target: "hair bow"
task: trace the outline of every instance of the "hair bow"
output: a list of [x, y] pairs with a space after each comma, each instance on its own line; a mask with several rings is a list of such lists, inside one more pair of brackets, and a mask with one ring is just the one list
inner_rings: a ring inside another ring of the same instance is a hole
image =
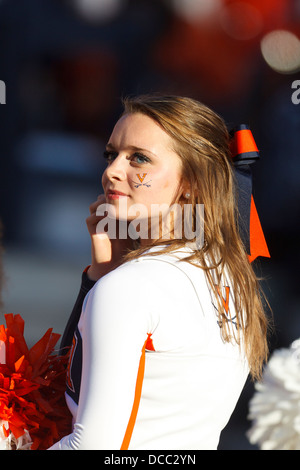
[[235, 173], [237, 185], [237, 192], [239, 219], [240, 234], [244, 244], [250, 263], [260, 256], [265, 257], [270, 257], [270, 255], [259, 218], [252, 193], [252, 173], [249, 165], [253, 163], [259, 159], [259, 151], [251, 131], [247, 125], [243, 124], [233, 129], [230, 133], [231, 137], [230, 148], [235, 168]]

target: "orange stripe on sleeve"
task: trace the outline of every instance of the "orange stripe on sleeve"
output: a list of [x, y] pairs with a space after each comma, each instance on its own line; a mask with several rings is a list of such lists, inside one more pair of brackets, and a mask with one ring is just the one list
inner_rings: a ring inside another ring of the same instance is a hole
[[149, 338], [149, 336], [144, 344], [142, 350], [142, 354], [140, 359], [138, 371], [135, 391], [135, 395], [132, 410], [122, 444], [120, 450], [128, 450], [134, 427], [138, 411], [141, 395], [143, 381], [144, 377], [145, 363], [145, 351], [147, 342]]

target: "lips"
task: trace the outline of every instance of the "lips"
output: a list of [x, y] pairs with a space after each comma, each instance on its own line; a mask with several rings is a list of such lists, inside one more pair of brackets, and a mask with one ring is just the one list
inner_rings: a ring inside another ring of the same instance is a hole
[[108, 198], [111, 199], [115, 199], [120, 197], [124, 197], [128, 196], [126, 194], [116, 190], [108, 190], [107, 195]]

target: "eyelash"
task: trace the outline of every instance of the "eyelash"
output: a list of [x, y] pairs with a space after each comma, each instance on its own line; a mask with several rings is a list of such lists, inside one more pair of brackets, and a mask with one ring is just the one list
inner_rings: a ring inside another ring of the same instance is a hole
[[[142, 158], [143, 160], [143, 162], [133, 162], [139, 164], [141, 164], [139, 165], [146, 163], [151, 163], [151, 160], [147, 157], [141, 153], [137, 152], [135, 152], [130, 158], [131, 162], [132, 161], [134, 157]], [[104, 151], [104, 157], [107, 161], [109, 163], [115, 158], [118, 156], [118, 153], [113, 151]]]
[[107, 162], [109, 162], [113, 159], [111, 158], [117, 157], [117, 152], [109, 151], [104, 151], [103, 155], [106, 161], [107, 159]]

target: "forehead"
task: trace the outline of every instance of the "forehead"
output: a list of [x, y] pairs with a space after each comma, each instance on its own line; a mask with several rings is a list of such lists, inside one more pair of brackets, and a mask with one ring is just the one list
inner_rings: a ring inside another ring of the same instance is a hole
[[126, 114], [119, 119], [114, 128], [109, 141], [111, 143], [119, 146], [126, 145], [132, 145], [143, 148], [148, 147], [150, 151], [158, 150], [162, 147], [171, 149], [172, 140], [170, 136], [163, 130], [159, 124], [149, 117], [140, 113], [134, 113], [132, 114]]

